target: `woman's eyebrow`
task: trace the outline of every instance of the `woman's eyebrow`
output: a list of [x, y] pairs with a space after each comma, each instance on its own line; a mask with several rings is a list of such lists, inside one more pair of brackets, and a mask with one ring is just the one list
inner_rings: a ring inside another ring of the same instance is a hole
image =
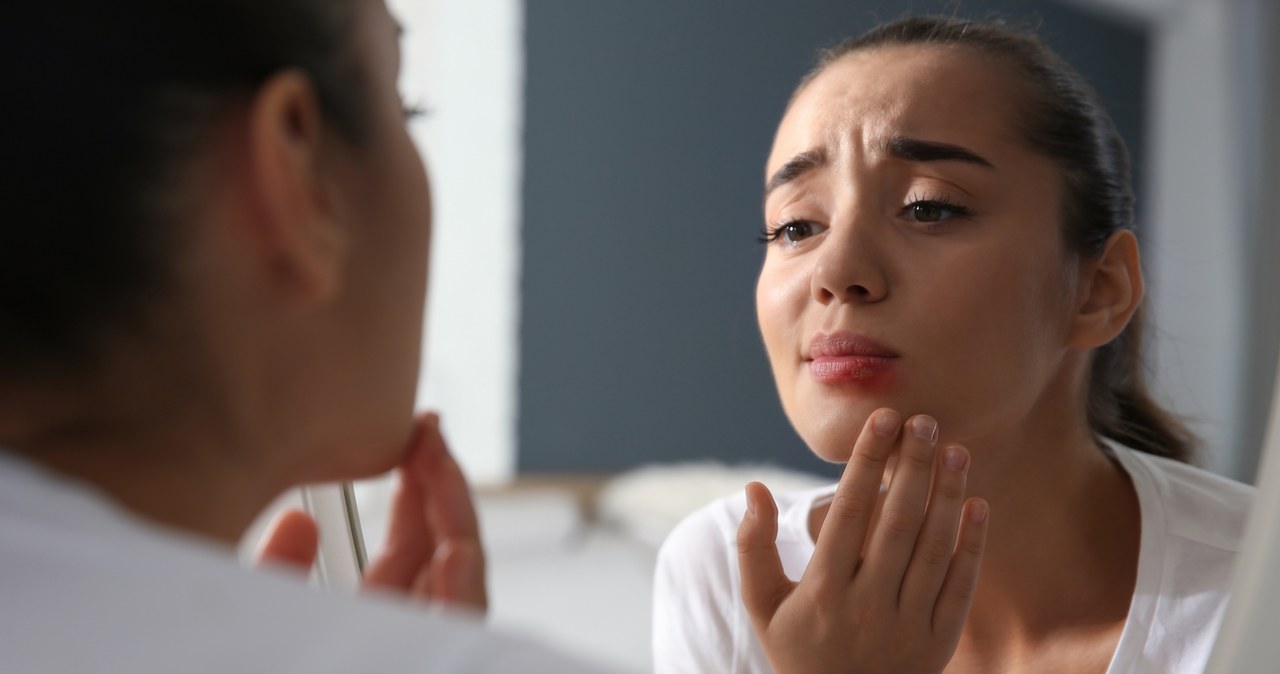
[[989, 168], [995, 168], [992, 163], [974, 152], [963, 147], [954, 145], [898, 136], [889, 139], [886, 145], [887, 153], [892, 157], [908, 161], [919, 162], [946, 161], [959, 161], [973, 164]]
[[826, 153], [822, 149], [806, 150], [796, 155], [784, 164], [768, 179], [764, 191], [764, 199], [766, 200], [771, 192], [782, 185], [794, 180], [811, 170], [825, 165], [827, 161]]

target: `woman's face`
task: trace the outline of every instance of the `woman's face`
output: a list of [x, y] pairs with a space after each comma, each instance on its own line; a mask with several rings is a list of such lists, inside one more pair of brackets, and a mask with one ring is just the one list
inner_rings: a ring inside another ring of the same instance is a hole
[[770, 240], [757, 288], [758, 317], [784, 410], [802, 437], [820, 457], [844, 462], [868, 414], [887, 405], [905, 415], [926, 413], [938, 418], [944, 439], [969, 443], [1014, 434], [1062, 370], [1073, 283], [1060, 231], [1061, 178], [1051, 161], [1030, 151], [1016, 124], [1017, 91], [1010, 71], [966, 47], [893, 46], [849, 54], [829, 66], [800, 92], [780, 124], [766, 169], [765, 219]]
[[338, 152], [334, 180], [342, 185], [344, 215], [350, 235], [349, 260], [339, 321], [343, 334], [332, 361], [323, 367], [343, 372], [329, 387], [341, 398], [326, 405], [345, 420], [343, 454], [331, 478], [383, 471], [399, 460], [409, 430], [419, 368], [431, 222], [429, 189], [424, 165], [406, 128], [404, 107], [397, 88], [400, 63], [399, 28], [382, 0], [356, 0], [355, 46], [366, 89], [367, 138]]

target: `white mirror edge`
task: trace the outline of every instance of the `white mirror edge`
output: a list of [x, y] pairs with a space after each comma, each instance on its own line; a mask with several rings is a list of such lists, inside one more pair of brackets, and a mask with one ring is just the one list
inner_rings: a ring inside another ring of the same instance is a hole
[[1266, 443], [1261, 456], [1257, 495], [1250, 514], [1243, 545], [1234, 573], [1230, 599], [1223, 622], [1207, 671], [1214, 674], [1273, 674], [1280, 665], [1280, 638], [1276, 631], [1276, 620], [1280, 615], [1280, 518], [1280, 366], [1272, 392], [1272, 405]]

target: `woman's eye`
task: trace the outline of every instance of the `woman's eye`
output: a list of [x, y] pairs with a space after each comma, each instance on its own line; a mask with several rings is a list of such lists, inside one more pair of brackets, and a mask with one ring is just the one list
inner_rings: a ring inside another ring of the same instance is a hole
[[401, 109], [406, 122], [412, 122], [430, 115], [431, 110], [425, 103], [420, 100], [406, 100], [404, 96], [400, 94]]
[[761, 240], [763, 244], [781, 240], [791, 244], [797, 243], [824, 231], [826, 227], [807, 221], [792, 221], [771, 229], [767, 229]]
[[814, 224], [807, 222], [793, 222], [783, 225], [782, 230], [781, 237], [790, 242], [797, 242], [806, 238], [814, 234]]
[[921, 202], [911, 205], [911, 213], [914, 219], [921, 222], [935, 222], [944, 218], [947, 214], [945, 210], [937, 205], [932, 203]]
[[411, 122], [426, 116], [428, 114], [428, 110], [420, 104], [415, 103], [413, 104], [404, 104], [402, 107], [403, 116], [407, 122]]
[[937, 223], [959, 217], [966, 217], [971, 214], [968, 209], [962, 206], [939, 200], [918, 200], [907, 205], [904, 210], [906, 216], [913, 221], [923, 223]]

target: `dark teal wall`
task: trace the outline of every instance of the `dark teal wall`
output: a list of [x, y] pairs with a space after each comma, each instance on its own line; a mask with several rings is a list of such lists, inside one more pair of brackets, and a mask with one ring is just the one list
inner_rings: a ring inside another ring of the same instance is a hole
[[[773, 463], [829, 472], [833, 469], [810, 456], [781, 413], [755, 324], [753, 292], [762, 251], [754, 240], [761, 227], [760, 196], [763, 167], [776, 122], [797, 79], [811, 67], [816, 50], [912, 9], [938, 10], [939, 2], [791, 0], [529, 0], [526, 9], [527, 50], [518, 442], [521, 472], [621, 470], [646, 462], [704, 458]], [[1141, 160], [1148, 43], [1144, 30], [1048, 0], [1020, 2], [963, 2], [961, 15], [984, 16], [994, 9], [1018, 23], [1038, 25], [1040, 33], [1096, 86], [1133, 151]]]

